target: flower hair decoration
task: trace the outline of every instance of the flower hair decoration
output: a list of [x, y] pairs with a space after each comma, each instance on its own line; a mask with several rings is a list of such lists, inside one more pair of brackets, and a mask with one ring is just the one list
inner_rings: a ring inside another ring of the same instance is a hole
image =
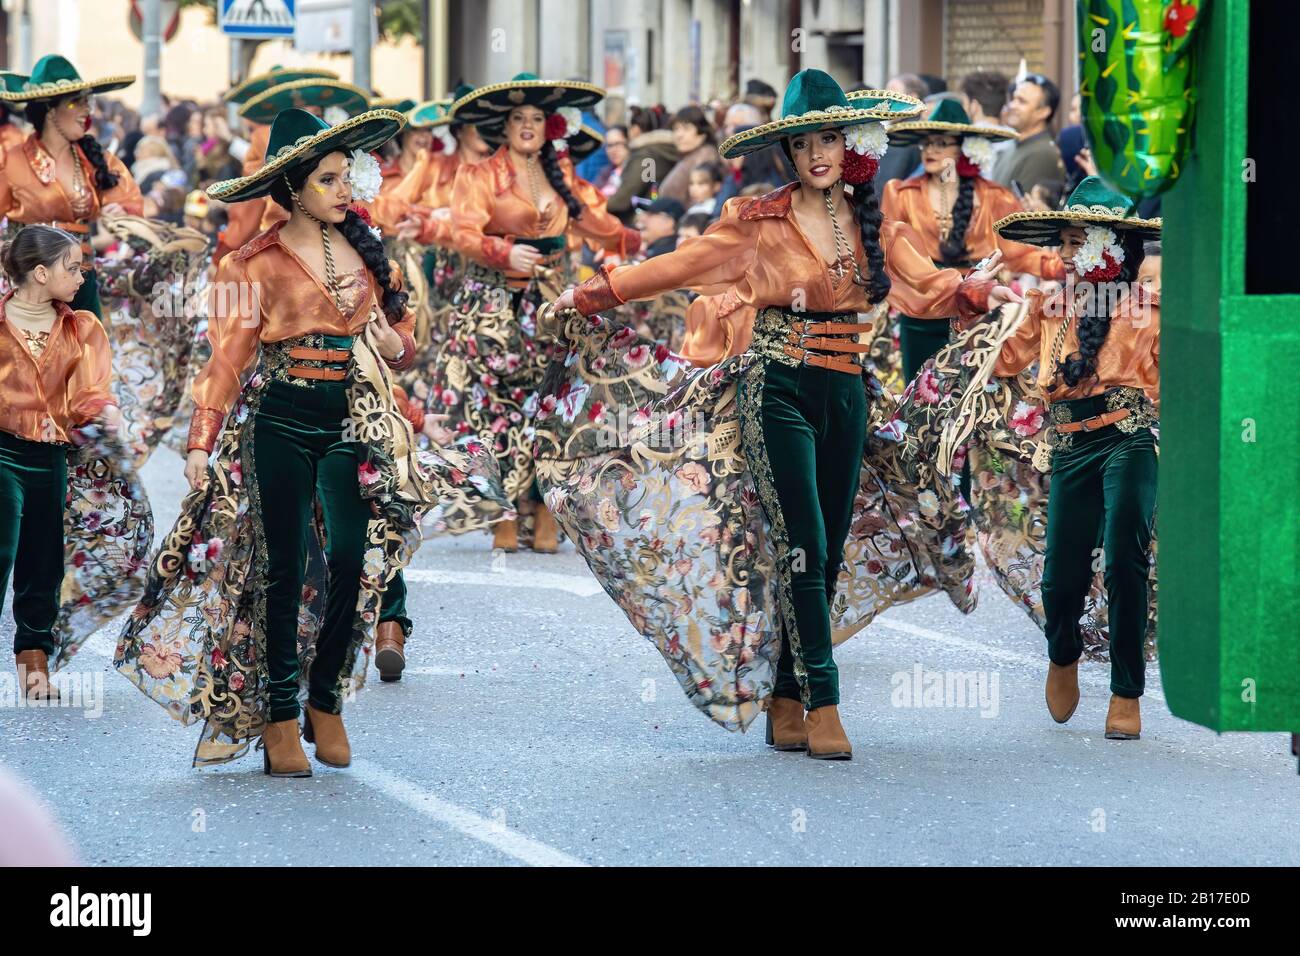
[[846, 148], [842, 169], [844, 182], [850, 185], [856, 185], [870, 181], [878, 170], [880, 160], [888, 150], [888, 138], [883, 126], [877, 122], [868, 122], [850, 126], [844, 129], [844, 139]]
[[550, 140], [553, 148], [558, 153], [564, 153], [568, 151], [568, 145], [567, 140], [578, 132], [581, 127], [582, 117], [580, 109], [569, 107], [562, 107], [547, 116], [545, 126], [545, 137]]
[[1075, 271], [1085, 281], [1093, 282], [1113, 280], [1119, 276], [1125, 254], [1115, 231], [1103, 226], [1085, 226], [1086, 240], [1075, 254], [1074, 261]]
[[962, 138], [961, 153], [956, 165], [957, 174], [962, 177], [991, 176], [994, 156], [992, 143], [987, 137], [969, 135]]
[[352, 187], [354, 198], [367, 202], [373, 201], [379, 194], [382, 181], [380, 165], [372, 154], [356, 148], [350, 155], [350, 169], [347, 177]]

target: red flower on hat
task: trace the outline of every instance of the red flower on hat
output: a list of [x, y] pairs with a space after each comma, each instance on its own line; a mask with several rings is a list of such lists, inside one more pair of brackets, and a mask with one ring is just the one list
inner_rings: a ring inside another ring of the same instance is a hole
[[873, 179], [879, 167], [879, 161], [875, 158], [864, 154], [846, 150], [842, 164], [842, 173], [844, 182], [850, 185], [855, 185], [865, 183]]
[[1198, 13], [1197, 7], [1192, 3], [1185, 0], [1174, 0], [1165, 11], [1163, 23], [1166, 31], [1176, 38], [1181, 38], [1186, 35]]
[[367, 226], [373, 228], [374, 222], [368, 209], [360, 204], [353, 204], [348, 208], [360, 217]]
[[963, 155], [958, 158], [956, 165], [956, 171], [959, 176], [965, 178], [974, 178], [978, 177], [982, 174], [980, 166]]
[[567, 134], [567, 122], [564, 117], [557, 113], [549, 113], [546, 118], [544, 132], [546, 140], [562, 140], [566, 138]]
[[1082, 278], [1086, 281], [1093, 283], [1112, 280], [1120, 276], [1121, 266], [1109, 252], [1103, 252], [1103, 264], [1083, 274]]

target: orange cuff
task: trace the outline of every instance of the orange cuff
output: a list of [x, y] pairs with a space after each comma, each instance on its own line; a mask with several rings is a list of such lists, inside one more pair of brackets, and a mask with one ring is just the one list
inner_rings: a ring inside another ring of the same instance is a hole
[[412, 335], [394, 328], [402, 341], [404, 351], [400, 360], [396, 362], [385, 359], [390, 369], [397, 371], [402, 371], [408, 369], [415, 363], [415, 345]]
[[191, 422], [187, 444], [187, 452], [198, 449], [211, 453], [221, 432], [225, 416], [224, 412], [217, 409], [197, 407], [194, 412]]
[[609, 276], [609, 267], [608, 265], [574, 290], [574, 300], [576, 309], [584, 315], [590, 315], [611, 309], [626, 302], [613, 290]]
[[620, 243], [620, 257], [627, 258], [635, 254], [641, 249], [641, 235], [639, 231], [624, 226]]
[[956, 299], [959, 324], [963, 327], [989, 311], [988, 300], [989, 293], [996, 284], [994, 279], [978, 280], [965, 279], [958, 288]]
[[504, 272], [508, 270], [510, 253], [513, 247], [513, 240], [507, 238], [495, 236], [484, 236], [481, 245], [481, 250], [484, 261], [492, 267]]

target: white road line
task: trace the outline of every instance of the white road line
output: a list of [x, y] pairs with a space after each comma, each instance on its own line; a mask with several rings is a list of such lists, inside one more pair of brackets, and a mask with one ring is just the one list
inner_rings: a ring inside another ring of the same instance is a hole
[[[1040, 658], [976, 641], [944, 634], [923, 627], [884, 617], [877, 617], [873, 624], [960, 650], [1034, 668], [1042, 668], [1046, 661], [1046, 655]], [[1145, 695], [1164, 704], [1165, 699], [1161, 691], [1149, 685], [1145, 690]]]
[[[476, 674], [473, 668], [438, 666], [405, 667], [402, 672], [404, 676], [416, 675], [421, 676], [452, 676], [459, 677], [472, 676]], [[484, 673], [480, 671], [476, 673]]]
[[408, 569], [403, 572], [407, 582], [459, 585], [477, 585], [518, 588], [532, 588], [558, 590], [584, 597], [588, 597], [604, 593], [600, 584], [591, 576], [532, 571], [516, 569], [498, 572], [449, 571], [433, 569]]
[[587, 867], [586, 863], [538, 841], [510, 829], [499, 822], [485, 818], [438, 797], [367, 761], [353, 760], [349, 775], [380, 791], [390, 798], [438, 822], [531, 866], [572, 867]]

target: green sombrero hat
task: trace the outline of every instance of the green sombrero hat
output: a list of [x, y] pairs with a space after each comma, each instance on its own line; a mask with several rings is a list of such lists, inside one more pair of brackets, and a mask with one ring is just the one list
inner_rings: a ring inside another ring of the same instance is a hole
[[916, 116], [924, 107], [919, 100], [905, 94], [882, 90], [862, 91], [851, 101], [833, 77], [823, 71], [809, 68], [796, 73], [785, 91], [781, 118], [735, 134], [722, 143], [719, 150], [723, 158], [735, 158], [775, 144], [787, 137], [813, 131]]
[[277, 178], [305, 163], [313, 163], [331, 152], [373, 151], [393, 137], [406, 123], [405, 117], [396, 111], [376, 110], [363, 113], [335, 126], [302, 109], [290, 108], [277, 115], [271, 125], [265, 165], [251, 175], [217, 182], [206, 190], [210, 198], [232, 203], [267, 195]]
[[599, 102], [605, 95], [603, 88], [581, 81], [555, 81], [539, 79], [535, 74], [525, 72], [518, 74], [510, 81], [480, 87], [458, 98], [452, 105], [451, 114], [455, 122], [472, 123], [480, 128], [480, 132], [503, 128], [509, 112], [518, 106], [531, 105], [550, 113], [562, 108], [587, 109]]
[[275, 86], [304, 79], [339, 79], [337, 73], [326, 69], [314, 68], [287, 68], [278, 65], [271, 67], [268, 71], [250, 78], [232, 88], [224, 94], [223, 100], [230, 103], [243, 104], [252, 98]]
[[88, 92], [94, 94], [104, 93], [124, 88], [134, 83], [135, 75], [119, 75], [93, 80], [83, 80], [74, 66], [65, 57], [57, 55], [46, 55], [37, 62], [29, 77], [24, 77], [17, 90], [9, 90], [6, 82], [6, 90], [0, 93], [0, 98], [12, 102], [31, 102], [49, 99], [56, 99]]
[[1098, 176], [1088, 176], [1073, 190], [1063, 210], [1017, 212], [998, 221], [994, 227], [998, 234], [1008, 239], [1038, 246], [1060, 246], [1060, 233], [1063, 228], [1096, 225], [1137, 233], [1144, 240], [1159, 238], [1162, 225], [1162, 219], [1147, 220], [1130, 216], [1135, 204], [1127, 196], [1112, 189]]
[[368, 111], [370, 98], [362, 89], [339, 80], [323, 78], [307, 78], [273, 86], [250, 98], [240, 109], [240, 115], [249, 121], [269, 124], [284, 110], [311, 106], [321, 108], [336, 106], [344, 109], [351, 118]]
[[0, 89], [4, 92], [17, 92], [21, 91], [22, 87], [30, 78], [26, 75], [8, 71], [0, 71]]
[[386, 97], [375, 96], [369, 101], [369, 109], [389, 109], [406, 114], [410, 112], [418, 103], [412, 98]]
[[409, 125], [413, 128], [429, 129], [451, 124], [452, 119], [450, 109], [453, 101], [450, 97], [422, 102], [411, 109], [407, 113]]
[[936, 104], [927, 118], [904, 121], [892, 124], [888, 130], [890, 144], [894, 146], [906, 146], [918, 143], [930, 135], [946, 133], [959, 137], [978, 136], [990, 139], [1012, 139], [1018, 135], [1013, 129], [997, 126], [979, 126], [972, 123], [968, 115], [959, 102], [953, 99], [943, 99]]

